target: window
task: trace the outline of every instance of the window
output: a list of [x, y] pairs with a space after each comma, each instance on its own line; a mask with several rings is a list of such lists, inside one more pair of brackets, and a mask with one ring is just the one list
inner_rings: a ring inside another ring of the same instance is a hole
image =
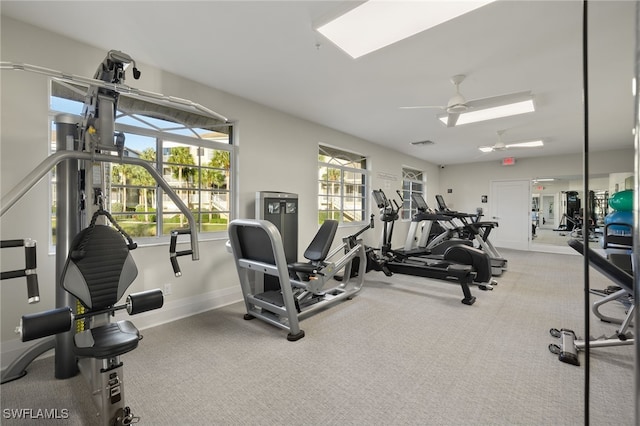
[[361, 222], [365, 220], [366, 212], [367, 177], [368, 173], [366, 168], [367, 164], [366, 158], [361, 155], [352, 153], [321, 145], [319, 149], [318, 162], [318, 219], [320, 224], [327, 219], [337, 220], [342, 223]]
[[[125, 141], [123, 156], [135, 157], [152, 163], [193, 214], [201, 233], [225, 231], [231, 216], [232, 196], [233, 125], [201, 115], [144, 102], [139, 99], [131, 100], [121, 94], [115, 120], [115, 131], [124, 133]], [[106, 184], [105, 207], [132, 237], [155, 237], [166, 236], [174, 229], [187, 226], [187, 219], [142, 166], [115, 163], [102, 164], [100, 171]], [[53, 81], [50, 114], [52, 119], [59, 111], [81, 115], [84, 98], [78, 97], [82, 92], [77, 86]], [[55, 185], [52, 187], [52, 235], [55, 236], [55, 210], [56, 206]], [[55, 150], [55, 125], [52, 127], [52, 149]]]
[[402, 172], [403, 203], [401, 217], [403, 219], [411, 219], [412, 217], [417, 211], [412, 195], [417, 193], [426, 199], [424, 180], [424, 175], [422, 171], [409, 168], [403, 167]]

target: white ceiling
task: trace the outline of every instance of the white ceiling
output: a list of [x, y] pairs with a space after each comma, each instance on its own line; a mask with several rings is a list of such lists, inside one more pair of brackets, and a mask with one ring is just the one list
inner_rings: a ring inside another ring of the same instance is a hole
[[[545, 156], [582, 152], [584, 138], [582, 12], [582, 1], [500, 1], [355, 60], [314, 31], [314, 26], [356, 3], [340, 1], [134, 1], [42, 2], [2, 0], [1, 13], [107, 50], [123, 50], [139, 62], [149, 64], [219, 89], [438, 164], [448, 164], [498, 160], [506, 156]], [[631, 82], [633, 75], [635, 13], [636, 1], [593, 1], [588, 3], [588, 40], [589, 122], [590, 150], [595, 151], [632, 147], [633, 105]], [[448, 129], [436, 119], [437, 110], [400, 110], [399, 106], [445, 104], [455, 91], [449, 80], [454, 74], [467, 74], [460, 91], [469, 100], [531, 89], [535, 96], [537, 112]], [[496, 144], [498, 130], [504, 130], [504, 143], [531, 138], [546, 138], [545, 148], [481, 154], [477, 146]], [[432, 140], [436, 145], [415, 147], [410, 142]], [[224, 105], [204, 105], [226, 116]], [[21, 61], [2, 57], [4, 61]]]

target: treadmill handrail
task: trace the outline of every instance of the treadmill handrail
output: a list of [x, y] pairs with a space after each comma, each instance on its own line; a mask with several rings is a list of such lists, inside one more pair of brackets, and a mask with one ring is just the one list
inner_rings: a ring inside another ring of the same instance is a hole
[[59, 163], [68, 159], [128, 164], [140, 166], [146, 169], [152, 176], [157, 183], [185, 216], [188, 222], [191, 233], [191, 240], [192, 260], [199, 260], [199, 255], [197, 229], [197, 224], [193, 215], [181, 198], [177, 195], [158, 171], [153, 167], [152, 163], [142, 159], [131, 157], [119, 157], [111, 155], [91, 153], [87, 152], [69, 151], [59, 151], [49, 156], [39, 164], [0, 200], [0, 218], [54, 167]]

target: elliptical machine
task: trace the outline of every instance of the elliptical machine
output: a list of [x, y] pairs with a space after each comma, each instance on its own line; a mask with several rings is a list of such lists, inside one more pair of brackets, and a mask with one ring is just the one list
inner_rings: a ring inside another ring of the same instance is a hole
[[[371, 269], [384, 272], [387, 277], [397, 273], [441, 280], [460, 284], [464, 297], [461, 303], [472, 306], [476, 299], [470, 292], [469, 284], [476, 282], [481, 289], [486, 290], [492, 289], [491, 266], [490, 260], [487, 254], [479, 250], [464, 244], [455, 244], [447, 248], [442, 255], [430, 255], [424, 252], [419, 256], [399, 250], [392, 249], [391, 244], [394, 226], [400, 207], [395, 200], [389, 201], [383, 191], [375, 189], [372, 194], [376, 204], [380, 209], [380, 219], [383, 223], [382, 242], [379, 250], [369, 249], [368, 254], [368, 269]], [[436, 214], [432, 220], [437, 220]], [[429, 213], [425, 213], [425, 219]]]

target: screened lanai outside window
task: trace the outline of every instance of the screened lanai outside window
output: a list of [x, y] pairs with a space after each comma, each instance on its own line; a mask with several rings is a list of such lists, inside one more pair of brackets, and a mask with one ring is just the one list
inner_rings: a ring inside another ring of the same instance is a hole
[[[125, 100], [123, 108], [117, 111], [115, 129], [125, 135], [124, 156], [135, 157], [151, 162], [194, 215], [201, 233], [226, 231], [231, 214], [232, 196], [232, 125], [207, 123], [206, 118], [181, 111], [175, 112], [184, 121], [208, 126], [186, 125], [158, 115], [170, 115], [174, 113], [165, 107], [161, 112], [135, 113], [125, 111], [132, 105]], [[188, 225], [185, 217], [144, 168], [129, 164], [106, 163], [102, 171], [107, 186], [105, 208], [110, 211], [121, 226], [134, 237], [156, 237], [169, 235], [170, 231]], [[69, 112], [77, 115], [81, 114], [83, 103], [76, 99], [69, 99], [56, 94], [69, 94], [68, 90], [55, 90], [60, 83], [54, 83], [51, 100], [51, 117], [60, 112]], [[52, 229], [55, 236], [55, 215], [52, 215]], [[55, 212], [55, 188], [54, 184], [52, 205]], [[144, 109], [137, 99], [135, 107]], [[55, 128], [52, 134], [55, 139]]]
[[401, 219], [411, 219], [412, 217], [417, 211], [412, 195], [414, 194], [418, 194], [425, 198], [426, 198], [424, 182], [424, 175], [422, 171], [409, 168], [403, 167], [402, 171], [403, 201]]
[[366, 214], [367, 175], [366, 164], [366, 158], [360, 155], [320, 145], [319, 149], [318, 164], [318, 219], [320, 224], [327, 219], [332, 219], [343, 223], [362, 222]]

